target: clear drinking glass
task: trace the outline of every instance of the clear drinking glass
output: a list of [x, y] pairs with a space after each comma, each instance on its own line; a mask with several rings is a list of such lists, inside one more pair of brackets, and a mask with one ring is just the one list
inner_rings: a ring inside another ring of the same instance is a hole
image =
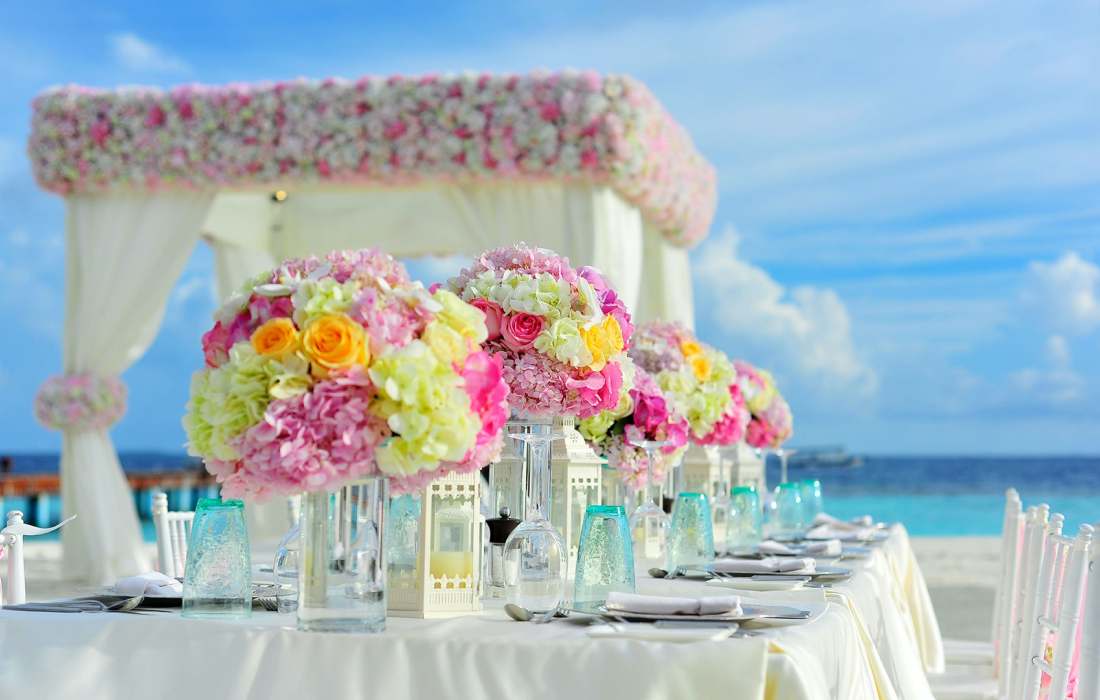
[[661, 486], [654, 477], [654, 462], [660, 448], [672, 443], [669, 441], [640, 441], [633, 444], [646, 451], [647, 467], [647, 477], [645, 491], [636, 495], [638, 505], [631, 515], [630, 524], [635, 562], [647, 568], [658, 567], [664, 563], [667, 553], [670, 519], [663, 509]]
[[507, 601], [532, 611], [541, 612], [558, 609], [564, 600], [568, 552], [562, 536], [546, 516], [550, 511], [551, 488], [550, 471], [551, 446], [554, 439], [561, 439], [562, 435], [553, 431], [552, 420], [536, 420], [512, 421], [508, 424], [514, 431], [508, 434], [523, 445], [525, 458], [526, 506], [525, 518], [509, 535], [504, 548], [505, 590]]
[[[717, 483], [710, 485], [714, 496], [711, 503], [711, 509], [715, 547], [718, 552], [723, 553], [728, 552], [728, 526], [731, 503], [730, 498], [730, 490], [729, 467], [736, 454], [736, 449], [718, 448], [719, 469]], [[729, 457], [732, 451], [733, 458]]]
[[804, 514], [804, 526], [808, 527], [812, 524], [815, 517], [824, 511], [822, 488], [821, 482], [816, 479], [808, 479], [810, 478], [799, 481], [800, 493], [803, 502]]
[[580, 608], [591, 608], [606, 601], [609, 592], [635, 592], [634, 562], [630, 534], [624, 507], [615, 505], [589, 505], [586, 509], [580, 537], [575, 577], [574, 606]]
[[712, 516], [708, 497], [703, 493], [684, 492], [677, 495], [672, 514], [666, 570], [673, 573], [677, 568], [698, 566], [714, 561], [715, 557]]
[[754, 486], [736, 486], [731, 490], [730, 507], [727, 531], [727, 543], [729, 552], [735, 555], [754, 553], [762, 538], [762, 521], [763, 517], [758, 494]]
[[283, 613], [296, 612], [298, 602], [298, 575], [300, 536], [299, 523], [296, 523], [280, 542], [275, 555], [272, 569], [272, 573], [278, 612]]
[[385, 523], [388, 498], [386, 478], [373, 477], [355, 483], [334, 492], [308, 493], [303, 496], [299, 566], [298, 629], [305, 631], [350, 632], [380, 632], [385, 629], [386, 595]]
[[804, 512], [799, 485], [792, 482], [785, 482], [778, 485], [774, 492], [774, 499], [772, 504], [770, 524], [771, 537], [778, 540], [791, 540], [799, 538], [805, 529]]
[[192, 526], [183, 584], [182, 616], [187, 617], [250, 617], [252, 604], [251, 555], [242, 501], [204, 498], [199, 501]]

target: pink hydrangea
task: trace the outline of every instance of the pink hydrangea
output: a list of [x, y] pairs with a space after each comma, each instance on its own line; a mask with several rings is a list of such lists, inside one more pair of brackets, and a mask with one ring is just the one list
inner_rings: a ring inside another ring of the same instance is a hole
[[575, 285], [579, 276], [566, 257], [558, 255], [550, 250], [522, 244], [507, 246], [489, 250], [479, 255], [471, 266], [462, 270], [449, 284], [451, 290], [458, 293], [472, 280], [487, 271], [498, 272], [498, 277], [506, 270], [537, 275], [544, 272]]
[[745, 406], [745, 402], [737, 383], [730, 385], [729, 389], [732, 401], [725, 414], [718, 420], [710, 433], [697, 441], [703, 445], [731, 446], [740, 441], [745, 434], [750, 414]]
[[223, 494], [228, 497], [250, 497], [263, 500], [270, 492], [286, 493], [330, 490], [350, 480], [375, 473], [374, 450], [389, 431], [384, 421], [372, 414], [369, 405], [376, 392], [364, 368], [354, 368], [345, 372], [332, 374], [328, 379], [317, 383], [310, 392], [291, 398], [271, 401], [261, 421], [246, 431], [233, 443], [241, 458], [230, 467], [223, 463], [208, 465], [222, 483]]

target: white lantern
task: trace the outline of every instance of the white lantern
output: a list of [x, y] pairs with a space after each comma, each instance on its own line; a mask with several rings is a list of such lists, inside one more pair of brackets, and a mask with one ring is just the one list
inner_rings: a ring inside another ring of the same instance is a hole
[[743, 442], [738, 442], [735, 446], [721, 448], [721, 455], [725, 459], [730, 486], [754, 486], [762, 498], [765, 493], [767, 485], [766, 478], [765, 460], [759, 451], [750, 447]]
[[448, 617], [476, 612], [481, 609], [480, 588], [483, 527], [480, 511], [480, 473], [476, 471], [464, 474], [452, 473], [437, 479], [416, 493], [391, 498], [387, 529], [387, 612], [392, 616], [430, 618]]
[[[569, 551], [568, 576], [573, 575], [584, 512], [588, 505], [601, 503], [601, 473], [604, 460], [596, 454], [575, 428], [573, 417], [555, 417], [552, 431], [562, 438], [553, 440], [551, 450], [551, 499], [549, 517], [553, 525], [560, 531]], [[489, 505], [492, 513], [499, 513], [502, 507], [507, 507], [513, 516], [522, 519], [525, 512], [522, 448], [512, 441], [514, 449], [505, 448], [499, 461], [490, 466], [490, 480], [492, 494]], [[506, 425], [505, 435], [513, 431]]]

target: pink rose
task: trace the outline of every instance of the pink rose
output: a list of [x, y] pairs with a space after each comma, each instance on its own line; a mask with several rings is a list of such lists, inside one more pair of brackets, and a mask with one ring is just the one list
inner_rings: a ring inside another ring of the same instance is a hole
[[518, 352], [531, 348], [535, 340], [543, 329], [545, 323], [543, 317], [523, 312], [505, 315], [500, 330], [504, 344], [513, 351]]
[[668, 420], [667, 404], [663, 396], [659, 395], [646, 394], [636, 391], [631, 391], [635, 404], [633, 422], [646, 432], [652, 434], [664, 423]]
[[488, 340], [491, 341], [501, 337], [503, 314], [503, 308], [497, 303], [484, 298], [476, 298], [469, 302], [473, 306], [482, 311], [485, 317], [485, 321], [488, 332]]

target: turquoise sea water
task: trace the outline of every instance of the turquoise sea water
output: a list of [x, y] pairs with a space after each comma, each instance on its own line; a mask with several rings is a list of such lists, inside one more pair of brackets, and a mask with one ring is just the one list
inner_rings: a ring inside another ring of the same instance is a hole
[[[914, 536], [994, 536], [1000, 534], [1006, 487], [1018, 488], [1026, 506], [1045, 502], [1066, 516], [1066, 531], [1073, 531], [1082, 523], [1100, 523], [1100, 457], [1064, 457], [882, 456], [863, 456], [863, 466], [852, 468], [791, 469], [790, 479], [813, 477], [822, 480], [826, 510], [841, 518], [869, 514], [881, 521], [902, 521]], [[148, 453], [123, 453], [119, 456], [126, 471], [189, 468], [202, 468], [184, 455]], [[14, 455], [15, 472], [51, 472], [57, 470], [57, 455]], [[38, 508], [22, 499], [6, 499], [2, 510], [21, 508], [34, 523]], [[48, 504], [46, 519], [55, 522], [61, 512], [56, 497]], [[773, 458], [768, 470], [768, 484], [775, 485], [779, 480], [779, 467]], [[147, 511], [147, 494], [135, 496], [140, 508]], [[146, 537], [152, 539], [152, 524], [145, 522]]]

